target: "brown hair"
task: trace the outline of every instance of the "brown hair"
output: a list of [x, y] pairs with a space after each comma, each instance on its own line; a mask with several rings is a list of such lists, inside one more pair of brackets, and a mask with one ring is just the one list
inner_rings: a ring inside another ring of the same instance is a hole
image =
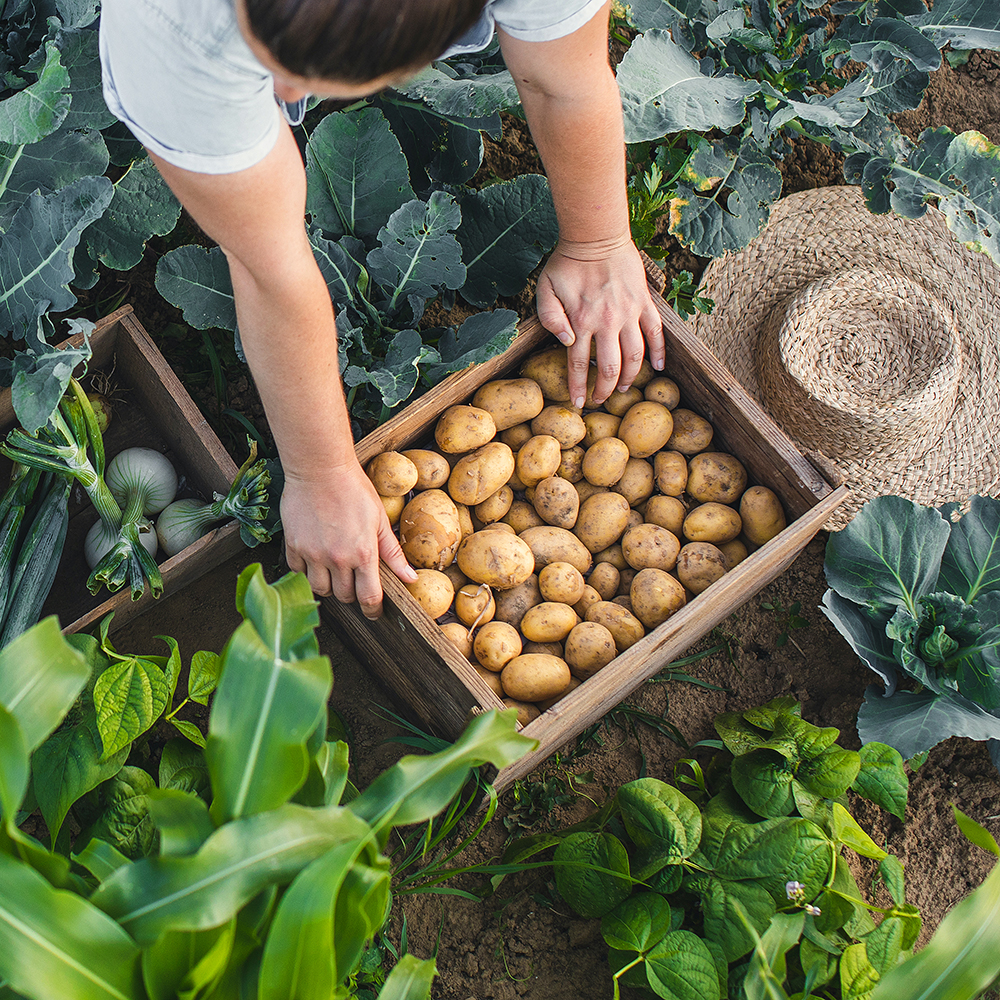
[[425, 65], [441, 55], [477, 21], [487, 0], [244, 0], [251, 31], [283, 68], [302, 77], [365, 83], [380, 76]]

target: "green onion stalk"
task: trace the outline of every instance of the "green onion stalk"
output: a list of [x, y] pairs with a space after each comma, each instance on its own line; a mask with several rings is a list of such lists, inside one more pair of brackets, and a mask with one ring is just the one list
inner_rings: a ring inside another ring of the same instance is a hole
[[104, 481], [105, 456], [103, 440], [93, 406], [77, 380], [71, 379], [67, 393], [45, 427], [33, 436], [16, 427], [0, 447], [0, 453], [25, 466], [46, 471], [79, 482], [89, 497], [109, 536], [117, 537], [117, 541], [93, 569], [87, 581], [88, 590], [96, 594], [104, 585], [113, 593], [129, 582], [133, 601], [142, 596], [147, 580], [154, 599], [163, 593], [163, 582], [160, 570], [139, 539], [138, 515], [131, 510], [126, 517]]

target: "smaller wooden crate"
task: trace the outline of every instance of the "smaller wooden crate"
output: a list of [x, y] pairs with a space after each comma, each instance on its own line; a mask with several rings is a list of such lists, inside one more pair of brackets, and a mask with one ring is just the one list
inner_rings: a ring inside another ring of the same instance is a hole
[[[198, 496], [209, 500], [214, 492], [226, 493], [239, 470], [131, 309], [127, 305], [101, 320], [91, 334], [92, 357], [87, 365], [88, 373], [103, 372], [113, 387], [114, 415], [104, 439], [108, 460], [125, 447], [144, 446], [163, 452], [172, 460], [180, 478], [179, 496]], [[75, 485], [71, 498], [71, 517], [64, 553], [42, 616], [56, 614], [67, 633], [85, 630], [114, 610], [112, 628], [117, 628], [155, 605], [148, 588], [140, 600], [132, 601], [128, 586], [110, 596], [105, 589], [92, 596], [85, 585], [89, 572], [83, 554], [83, 538], [98, 516], [80, 487]], [[182, 552], [160, 564], [166, 598], [238, 552], [242, 548], [238, 525], [234, 520], [211, 531]], [[16, 424], [9, 389], [0, 394], [0, 435], [5, 436]], [[0, 458], [0, 481], [7, 482], [11, 463]], [[78, 335], [63, 346], [79, 346], [83, 339]]]
[[[714, 426], [713, 449], [733, 453], [747, 468], [751, 482], [768, 486], [781, 498], [789, 522], [786, 529], [522, 730], [539, 741], [538, 749], [501, 771], [493, 783], [501, 791], [612, 709], [645, 680], [659, 672], [787, 568], [848, 494], [845, 486], [832, 486], [712, 355], [654, 289], [653, 296], [663, 321], [667, 347], [666, 374], [681, 388], [681, 404], [706, 417]], [[364, 662], [424, 727], [451, 739], [458, 737], [471, 713], [504, 706], [392, 573], [383, 564], [384, 615], [376, 621], [365, 620], [358, 607], [324, 598], [322, 610], [336, 623]], [[363, 465], [379, 452], [429, 446], [438, 416], [449, 406], [470, 401], [476, 390], [490, 379], [516, 377], [524, 358], [537, 350], [557, 344], [534, 317], [520, 324], [518, 337], [504, 355], [450, 377], [358, 443], [357, 454]]]

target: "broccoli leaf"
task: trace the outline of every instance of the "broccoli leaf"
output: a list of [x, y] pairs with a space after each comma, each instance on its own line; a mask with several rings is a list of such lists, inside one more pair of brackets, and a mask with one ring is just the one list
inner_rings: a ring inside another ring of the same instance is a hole
[[221, 328], [231, 331], [236, 331], [236, 312], [228, 266], [222, 250], [216, 247], [208, 250], [199, 246], [190, 245], [180, 247], [165, 254], [157, 264], [155, 283], [160, 294], [172, 304], [182, 309], [185, 322], [197, 329]]

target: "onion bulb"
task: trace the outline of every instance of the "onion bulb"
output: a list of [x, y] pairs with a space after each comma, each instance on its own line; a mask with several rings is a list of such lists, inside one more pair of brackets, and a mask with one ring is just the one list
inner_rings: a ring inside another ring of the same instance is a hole
[[[101, 520], [97, 520], [92, 526], [85, 537], [84, 546], [84, 554], [89, 568], [93, 569], [108, 551], [118, 544], [121, 537], [118, 530], [107, 531], [104, 524]], [[145, 518], [139, 518], [137, 526], [141, 543], [151, 556], [155, 555], [157, 547], [157, 536], [150, 521]]]
[[161, 548], [167, 556], [173, 556], [184, 549], [210, 530], [213, 525], [225, 519], [228, 515], [214, 509], [214, 505], [194, 498], [178, 499], [168, 505], [160, 514], [156, 522], [156, 531]]
[[177, 492], [178, 478], [173, 466], [163, 454], [150, 448], [132, 447], [121, 452], [108, 464], [105, 474], [105, 481], [112, 494], [125, 513], [125, 519], [129, 520], [129, 508], [137, 508], [138, 512], [146, 516], [160, 512], [173, 500]]

